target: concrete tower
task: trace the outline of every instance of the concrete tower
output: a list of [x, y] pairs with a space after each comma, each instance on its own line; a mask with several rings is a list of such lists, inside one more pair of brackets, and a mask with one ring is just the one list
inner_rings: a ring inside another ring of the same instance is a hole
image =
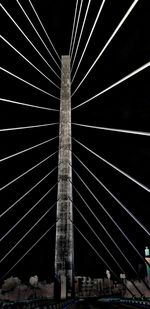
[[59, 139], [59, 151], [58, 174], [58, 188], [57, 217], [58, 221], [56, 224], [56, 232], [55, 255], [55, 276], [57, 280], [61, 286], [61, 298], [70, 297], [72, 293], [73, 287], [73, 279], [74, 257], [73, 223], [72, 222], [73, 218], [72, 201], [72, 183], [69, 181], [72, 181], [72, 159], [71, 146], [72, 148], [71, 139], [71, 97], [70, 66], [70, 56], [62, 56], [61, 81], [61, 91], [60, 114]]

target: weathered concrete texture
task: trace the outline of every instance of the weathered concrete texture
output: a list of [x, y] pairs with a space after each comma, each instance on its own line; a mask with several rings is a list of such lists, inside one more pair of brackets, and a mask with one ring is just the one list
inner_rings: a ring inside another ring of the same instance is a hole
[[70, 181], [72, 181], [72, 169], [71, 136], [71, 93], [70, 89], [71, 85], [70, 80], [70, 56], [62, 56], [61, 88], [60, 118], [59, 137], [59, 147], [58, 186], [57, 219], [59, 219], [56, 225], [56, 234], [55, 257], [55, 274], [57, 279], [60, 280], [60, 275], [66, 275], [67, 283], [67, 294], [69, 297], [73, 287], [73, 276], [74, 254], [73, 227], [72, 220], [73, 220], [72, 199], [72, 185]]

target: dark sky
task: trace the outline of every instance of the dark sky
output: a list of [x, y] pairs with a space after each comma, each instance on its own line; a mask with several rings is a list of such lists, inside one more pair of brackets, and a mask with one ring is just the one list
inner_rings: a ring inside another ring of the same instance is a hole
[[[150, 25], [148, 0], [140, 0], [134, 9], [87, 78], [72, 99], [72, 107], [76, 106], [149, 61], [150, 55]], [[72, 112], [72, 121], [79, 123], [91, 125], [150, 132], [149, 79], [149, 67], [137, 75], [82, 107]], [[146, 186], [150, 188], [150, 148], [149, 137], [145, 136], [109, 132], [72, 126], [72, 135], [88, 147]], [[149, 229], [150, 213], [149, 209], [150, 201], [149, 193], [107, 165], [73, 141], [73, 151], [126, 207]], [[45, 0], [32, 0], [34, 5], [48, 33], [60, 56], [69, 52], [69, 48], [76, 0], [57, 0], [53, 1]], [[84, 76], [133, 1], [129, 0], [106, 0], [104, 7], [72, 87], [72, 92]], [[142, 255], [144, 255], [144, 247], [150, 243], [147, 235], [94, 179], [73, 156], [73, 166], [106, 209], [120, 226]], [[19, 276], [22, 280], [26, 280], [31, 275], [37, 274], [40, 278], [51, 280], [53, 275], [55, 228], [18, 264], [10, 274]], [[25, 107], [1, 101], [1, 128], [7, 128], [50, 123], [59, 121], [59, 113], [55, 112]], [[58, 135], [58, 125], [50, 127], [5, 132], [1, 132], [1, 159]], [[31, 87], [1, 71], [1, 98], [52, 108], [59, 109], [59, 101]], [[15, 74], [58, 97], [60, 92], [18, 55], [1, 39], [1, 66]], [[58, 149], [58, 138], [38, 148], [2, 162], [2, 186], [10, 181]], [[60, 86], [60, 81], [47, 66], [23, 36], [1, 8], [1, 35], [6, 39], [55, 83]], [[2, 191], [1, 206], [3, 212], [57, 165], [57, 154], [36, 169]], [[73, 171], [73, 182], [75, 186], [131, 262], [136, 268], [141, 262], [138, 256], [90, 194]], [[2, 218], [2, 235], [18, 221], [57, 181], [57, 169]], [[75, 230], [75, 274], [99, 277], [105, 274], [106, 268]], [[57, 199], [57, 187], [53, 191], [1, 243], [1, 256], [3, 257]], [[2, 263], [0, 272], [2, 276], [55, 221], [55, 207]], [[41, 53], [59, 75], [60, 72], [25, 17], [15, 0], [2, 0], [2, 4]], [[132, 271], [88, 210], [75, 191], [73, 191], [75, 204], [80, 210], [104, 242], [108, 248], [129, 275], [133, 275]], [[91, 242], [98, 251], [116, 272], [120, 273], [115, 264], [74, 209], [74, 222]], [[76, 68], [87, 40], [101, 2], [93, 0], [91, 5], [74, 67]], [[29, 16], [53, 55], [55, 55], [27, 0], [19, 0]], [[88, 1], [83, 1], [83, 7], [77, 37], [78, 39]]]

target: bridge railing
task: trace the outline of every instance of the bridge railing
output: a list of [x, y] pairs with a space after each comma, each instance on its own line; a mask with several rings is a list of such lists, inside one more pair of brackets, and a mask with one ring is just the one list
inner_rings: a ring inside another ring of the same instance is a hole
[[33, 299], [29, 300], [11, 301], [0, 301], [0, 309], [40, 309], [38, 308], [47, 309], [66, 309], [74, 303], [75, 303], [75, 300], [73, 299], [57, 302], [50, 299]]
[[[123, 304], [131, 306], [137, 308], [135, 307], [142, 308], [150, 308], [150, 299], [142, 299], [144, 300], [140, 299], [117, 299], [117, 300], [112, 298], [108, 298], [107, 301], [107, 302], [111, 303], [110, 302], [117, 304], [120, 304], [120, 302], [123, 306]], [[101, 299], [101, 301], [106, 301], [103, 299]]]

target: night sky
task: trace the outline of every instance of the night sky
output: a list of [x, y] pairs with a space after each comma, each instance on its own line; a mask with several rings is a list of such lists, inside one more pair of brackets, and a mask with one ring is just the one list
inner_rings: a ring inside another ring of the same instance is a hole
[[[150, 58], [150, 24], [148, 0], [139, 0], [132, 12], [91, 72], [72, 98], [72, 107], [81, 103], [133, 71], [148, 62]], [[57, 136], [54, 140], [18, 156], [2, 161], [2, 187], [6, 184], [51, 154], [58, 150], [58, 132], [59, 112], [31, 108], [1, 101], [1, 129], [6, 128], [53, 123], [57, 125], [24, 130], [1, 132], [1, 158], [5, 157]], [[77, 109], [72, 111], [72, 122], [96, 126], [150, 132], [149, 78], [150, 70], [148, 68], [106, 93]], [[144, 136], [91, 129], [72, 125], [72, 136], [101, 156], [146, 186], [150, 189], [150, 149], [149, 136]], [[73, 140], [72, 151], [125, 206], [131, 212], [138, 218], [145, 227], [149, 229], [150, 216], [149, 212], [150, 197], [148, 192], [97, 158]], [[56, 49], [60, 56], [69, 53], [69, 48], [76, 1], [62, 0], [48, 1], [33, 0], [32, 2], [40, 17]], [[72, 86], [72, 93], [92, 64], [133, 1], [129, 0], [106, 0], [100, 17], [78, 72]], [[83, 180], [143, 256], [145, 246], [150, 244], [149, 237], [89, 173], [73, 155], [73, 168]], [[40, 280], [46, 279], [51, 282], [54, 276], [54, 261], [55, 227], [41, 241], [8, 275], [19, 276], [23, 281], [28, 280], [29, 276], [37, 274]], [[59, 109], [59, 101], [27, 85], [4, 72], [0, 70], [1, 82], [0, 97], [7, 99], [50, 108]], [[56, 96], [60, 96], [59, 89], [54, 86], [25, 61], [1, 38], [0, 48], [1, 58], [1, 67]], [[1, 7], [1, 35], [8, 41], [55, 83], [60, 87], [60, 80], [50, 69], [16, 27]], [[137, 270], [142, 262], [131, 246], [125, 239], [88, 191], [73, 170], [73, 184], [114, 239], [120, 248]], [[2, 212], [8, 208], [57, 165], [58, 153], [25, 176], [2, 190], [1, 205]], [[53, 186], [57, 183], [57, 167], [46, 179], [1, 218], [2, 236]], [[0, 254], [2, 258], [16, 243], [57, 200], [57, 185], [35, 208], [1, 243]], [[105, 275], [106, 267], [75, 230], [75, 274], [88, 276], [99, 277]], [[56, 220], [56, 205], [47, 215], [8, 256], [1, 264], [0, 274], [1, 278], [16, 262]], [[56, 72], [60, 75], [59, 70], [44, 47], [15, 0], [1, 0], [1, 3]], [[134, 276], [133, 271], [122, 257], [85, 205], [75, 189], [73, 189], [74, 203], [82, 213], [108, 248], [124, 269], [128, 276]], [[119, 269], [79, 215], [74, 208], [74, 223], [88, 239], [116, 273], [120, 273]], [[82, 53], [97, 14], [101, 1], [92, 0], [73, 71], [74, 72]], [[59, 61], [47, 39], [31, 7], [27, 0], [19, 0], [22, 6], [31, 19], [37, 30], [55, 58]], [[88, 1], [84, 1], [77, 36], [78, 40]]]

